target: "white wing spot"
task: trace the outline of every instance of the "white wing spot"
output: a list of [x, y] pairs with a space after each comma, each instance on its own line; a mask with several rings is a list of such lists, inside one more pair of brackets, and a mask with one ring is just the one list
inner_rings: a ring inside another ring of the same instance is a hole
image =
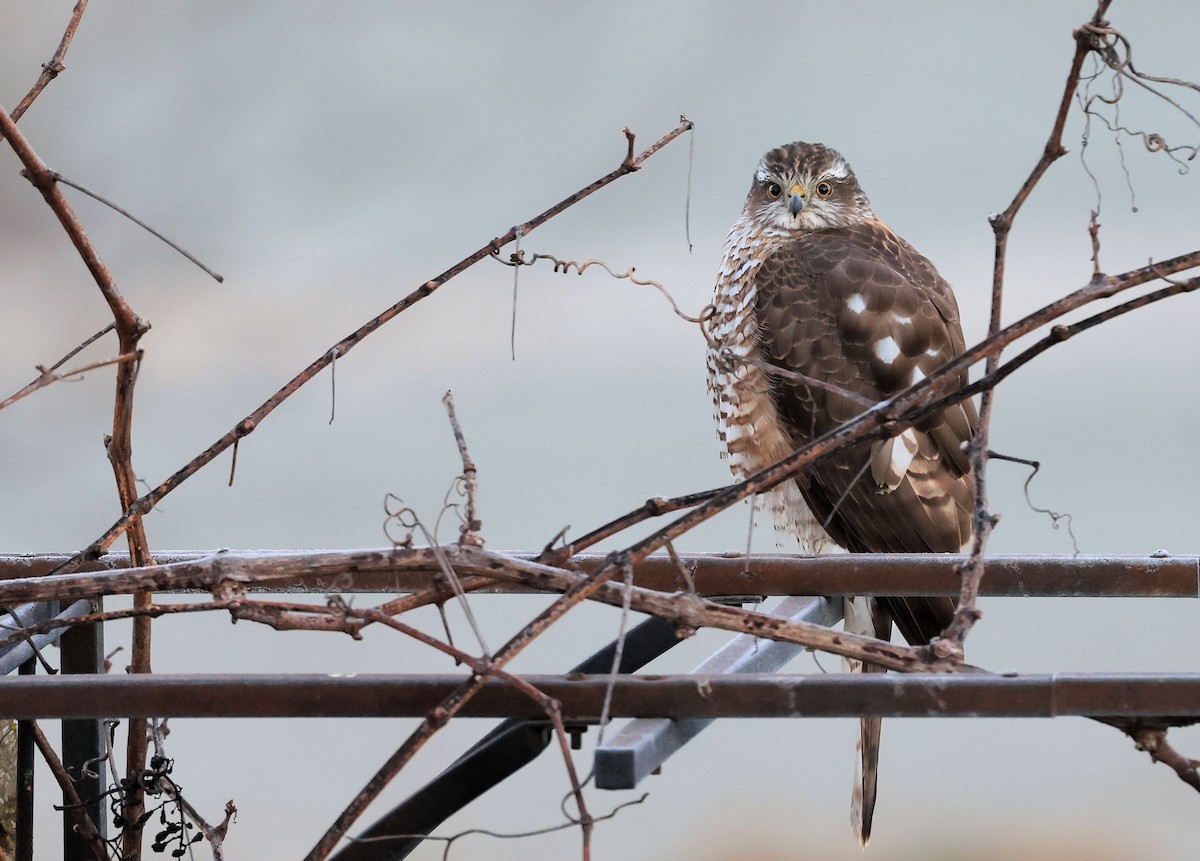
[[925, 351], [926, 355], [935, 358], [939, 356], [939, 349], [931, 347]]
[[906, 325], [912, 323], [912, 317], [905, 315], [899, 315], [893, 314], [892, 316], [896, 322], [902, 325]]
[[926, 378], [924, 373], [920, 369], [919, 367], [914, 367], [912, 372], [910, 385], [914, 385], [922, 380]]
[[856, 293], [850, 296], [847, 301], [847, 307], [856, 314], [862, 313], [866, 308], [865, 298], [862, 294]]
[[910, 428], [901, 433], [896, 440], [896, 445], [892, 448], [891, 462], [892, 474], [898, 477], [903, 477], [907, 472], [918, 450], [918, 441], [914, 430]]
[[890, 363], [900, 356], [901, 352], [898, 343], [890, 336], [876, 342], [874, 348], [874, 352], [879, 359], [884, 362]]

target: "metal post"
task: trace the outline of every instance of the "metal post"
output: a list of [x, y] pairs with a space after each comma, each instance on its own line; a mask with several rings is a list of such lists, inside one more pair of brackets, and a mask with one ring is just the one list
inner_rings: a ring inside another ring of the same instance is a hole
[[[34, 825], [33, 821], [34, 801], [34, 759], [35, 749], [32, 730], [32, 721], [19, 721], [18, 725], [16, 770], [17, 774], [14, 861], [33, 861]], [[31, 657], [19, 667], [19, 675], [33, 675], [37, 670], [37, 657]]]
[[[98, 761], [106, 752], [103, 720], [94, 719], [63, 719], [62, 724], [62, 760], [66, 770], [76, 779], [76, 789], [99, 833], [106, 836], [105, 806], [102, 795], [106, 788], [103, 763]], [[102, 624], [87, 624], [70, 628], [61, 639], [61, 671], [65, 674], [81, 673], [103, 675], [105, 659]], [[64, 861], [94, 861], [94, 851], [72, 828], [69, 817], [64, 817]]]

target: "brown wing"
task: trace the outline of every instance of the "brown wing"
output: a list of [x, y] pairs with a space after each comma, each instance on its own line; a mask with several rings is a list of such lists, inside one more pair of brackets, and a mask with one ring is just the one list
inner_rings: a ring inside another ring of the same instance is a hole
[[[798, 445], [820, 436], [864, 411], [863, 398], [875, 403], [929, 374], [962, 351], [964, 343], [953, 293], [929, 261], [877, 220], [797, 237], [769, 255], [756, 275], [756, 311], [764, 357], [783, 368], [832, 383], [850, 394], [843, 394], [776, 377], [772, 385], [778, 413]], [[813, 468], [798, 480], [807, 503], [835, 542], [854, 552], [956, 552], [969, 540], [973, 489], [964, 442], [970, 439], [977, 420], [973, 404], [966, 402], [948, 408], [895, 438], [855, 446]], [[924, 642], [941, 630], [954, 608], [950, 599], [884, 599], [905, 637], [911, 642]]]

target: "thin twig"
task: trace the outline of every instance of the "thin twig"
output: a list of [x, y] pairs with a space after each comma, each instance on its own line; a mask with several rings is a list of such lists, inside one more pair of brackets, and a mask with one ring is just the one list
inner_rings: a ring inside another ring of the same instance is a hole
[[164, 776], [161, 784], [168, 797], [180, 806], [189, 819], [195, 824], [210, 845], [214, 861], [223, 861], [224, 857], [223, 842], [232, 820], [236, 817], [237, 809], [232, 799], [226, 803], [223, 821], [218, 826], [213, 826], [204, 819], [190, 802], [182, 795], [177, 784], [169, 776]]
[[[633, 565], [626, 564], [622, 570], [623, 591], [625, 598], [621, 606], [621, 611], [613, 658], [609, 674], [609, 683], [605, 691], [600, 716], [597, 743], [597, 748], [602, 744], [605, 731], [608, 725], [615, 681], [619, 676], [626, 638], [631, 607], [633, 582]], [[671, 551], [675, 552], [672, 544]]]
[[[331, 387], [330, 392], [331, 404], [329, 426], [334, 423], [336, 411], [336, 368], [337, 348], [336, 346], [330, 350], [330, 372]], [[232, 473], [229, 484], [232, 485]], [[236, 455], [236, 446], [235, 448], [235, 457]]]
[[117, 212], [136, 224], [167, 245], [191, 262], [219, 283], [223, 283], [224, 277], [214, 271], [186, 250], [143, 221], [115, 203], [66, 177], [55, 171], [52, 176], [59, 182], [77, 190]]
[[989, 459], [1020, 464], [1030, 467], [1030, 472], [1023, 485], [1023, 490], [1027, 506], [1036, 513], [1043, 514], [1049, 518], [1053, 529], [1058, 529], [1060, 520], [1066, 522], [1067, 532], [1071, 540], [1073, 549], [1073, 555], [1077, 557], [1081, 553], [1072, 525], [1073, 516], [1069, 513], [1060, 513], [1047, 508], [1037, 506], [1031, 498], [1030, 485], [1041, 469], [1040, 461], [990, 451], [986, 454]]
[[461, 530], [460, 543], [483, 547], [484, 541], [479, 532], [483, 526], [477, 515], [477, 469], [469, 453], [463, 432], [457, 417], [452, 391], [447, 390], [442, 400], [446, 408], [454, 437], [462, 461], [465, 502], [465, 515]]
[[688, 246], [689, 254], [693, 249], [690, 233], [690, 215], [693, 171], [694, 165], [695, 143], [695, 131], [694, 127], [689, 135], [689, 147], [685, 202], [685, 238]]
[[874, 406], [877, 402], [865, 396], [830, 382], [788, 369], [751, 355], [736, 357], [728, 347], [719, 349], [714, 356], [719, 366], [731, 367], [740, 363], [761, 369], [770, 376], [833, 393], [866, 407]]
[[640, 507], [556, 549], [552, 545], [563, 536], [562, 532], [544, 548], [539, 558], [544, 564], [563, 565], [570, 557], [646, 520], [698, 505], [711, 499], [726, 488], [719, 488], [668, 499], [657, 497], [650, 498]]
[[[17, 122], [49, 83], [57, 77], [66, 68], [63, 62], [72, 42], [87, 6], [88, 0], [78, 0], [74, 8], [66, 29], [58, 47], [51, 59], [42, 65], [42, 71], [32, 88], [13, 110], [11, 115], [13, 122]], [[4, 134], [0, 133], [0, 139]]]
[[[549, 254], [536, 253], [527, 255], [517, 247], [506, 261], [497, 254], [492, 255], [496, 261], [514, 268], [514, 274], [522, 266], [533, 266], [540, 260], [552, 261], [554, 272], [565, 274], [573, 269], [580, 276], [591, 266], [597, 266], [603, 269], [614, 279], [626, 279], [640, 286], [651, 286], [657, 289], [669, 302], [676, 316], [690, 323], [701, 324], [704, 320], [703, 314], [694, 317], [681, 310], [669, 290], [660, 282], [649, 279], [642, 279], [636, 276], [636, 268], [628, 267], [625, 272], [618, 273], [604, 261], [593, 258], [580, 263], [572, 260], [563, 260]], [[515, 303], [515, 283], [514, 285], [514, 305]]]
[[[510, 360], [516, 362], [515, 347], [519, 281], [519, 267], [513, 267], [512, 301], [510, 327]], [[514, 244], [514, 255], [521, 255], [520, 243], [523, 233], [519, 228], [515, 231]]]
[[5, 408], [38, 390], [59, 381], [81, 375], [86, 372], [110, 365], [140, 359], [140, 351], [130, 354], [125, 354], [111, 358], [94, 362], [62, 373], [56, 373], [51, 370], [38, 365], [39, 377], [12, 395], [0, 402], [0, 410]]

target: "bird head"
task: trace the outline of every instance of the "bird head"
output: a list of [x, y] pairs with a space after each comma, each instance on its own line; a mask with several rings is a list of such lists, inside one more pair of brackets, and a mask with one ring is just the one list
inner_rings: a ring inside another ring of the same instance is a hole
[[847, 225], [873, 216], [869, 202], [848, 163], [838, 152], [821, 144], [794, 142], [768, 152], [760, 161], [744, 210], [744, 215], [759, 223], [791, 231], [812, 231]]

